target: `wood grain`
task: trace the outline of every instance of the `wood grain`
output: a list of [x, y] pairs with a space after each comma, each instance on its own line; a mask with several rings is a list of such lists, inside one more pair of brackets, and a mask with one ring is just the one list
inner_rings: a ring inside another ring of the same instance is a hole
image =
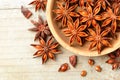
[[[32, 54], [36, 51], [32, 46], [31, 48], [30, 44], [35, 42], [33, 41], [34, 35], [34, 33], [28, 31], [27, 29], [34, 26], [30, 23], [30, 21], [26, 19], [25, 19], [20, 10], [21, 5], [24, 5], [30, 8], [33, 13], [34, 11], [34, 10], [31, 6], [27, 6], [28, 3], [32, 1], [33, 0], [0, 0], [0, 56], [0, 80], [62, 80], [87, 80], [120, 80], [120, 75], [119, 77], [120, 72], [119, 70], [117, 71], [113, 71], [111, 70], [111, 66], [107, 64], [105, 64], [105, 61], [109, 58], [106, 56], [92, 58], [95, 59], [96, 63], [95, 65], [101, 65], [103, 69], [104, 70], [100, 73], [99, 73], [94, 70], [94, 66], [92, 67], [90, 67], [87, 63], [87, 59], [88, 61], [89, 57], [85, 57], [78, 55], [78, 64], [76, 68], [74, 68], [71, 66], [70, 65], [71, 69], [70, 70], [64, 73], [61, 73], [57, 72], [57, 71], [59, 67], [62, 63], [67, 62], [69, 63], [68, 58], [71, 54], [72, 55], [74, 54], [65, 49], [61, 48], [62, 52], [62, 54], [56, 55], [56, 61], [49, 60], [46, 64], [42, 65], [41, 62], [41, 58], [33, 58]], [[80, 77], [80, 73], [83, 69], [87, 70], [88, 74], [85, 78]], [[38, 12], [35, 14], [39, 14], [45, 17], [45, 13], [41, 12], [42, 13]], [[33, 15], [31, 19], [33, 19], [37, 20], [37, 16], [35, 15]]]

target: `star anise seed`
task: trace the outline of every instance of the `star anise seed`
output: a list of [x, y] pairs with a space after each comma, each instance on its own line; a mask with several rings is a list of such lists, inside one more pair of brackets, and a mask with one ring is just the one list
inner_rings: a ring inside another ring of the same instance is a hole
[[63, 72], [67, 71], [70, 67], [69, 67], [68, 63], [65, 63], [61, 65], [58, 71], [59, 72]]

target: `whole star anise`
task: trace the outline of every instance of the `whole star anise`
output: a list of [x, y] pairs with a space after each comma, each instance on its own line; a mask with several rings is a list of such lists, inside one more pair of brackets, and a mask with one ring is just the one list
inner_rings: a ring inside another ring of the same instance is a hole
[[58, 20], [62, 20], [62, 25], [65, 26], [67, 25], [67, 21], [69, 21], [73, 22], [72, 16], [73, 17], [80, 17], [78, 16], [80, 15], [75, 12], [74, 11], [78, 5], [77, 4], [72, 6], [69, 6], [69, 2], [67, 2], [66, 1], [65, 6], [62, 6], [64, 5], [59, 2], [57, 2], [57, 7], [59, 8], [52, 11], [57, 14], [57, 17], [55, 18], [58, 22]]
[[101, 7], [105, 10], [107, 5], [110, 6], [111, 6], [111, 5], [108, 0], [97, 0], [96, 5], [100, 5], [100, 7]]
[[[106, 16], [107, 19], [103, 22], [102, 27], [104, 27], [111, 23], [111, 30], [112, 30], [112, 33], [115, 33], [117, 28], [117, 22], [116, 22], [118, 20], [120, 21], [120, 16], [118, 16], [118, 9], [116, 8], [113, 11], [110, 7], [107, 7], [107, 9], [106, 10], [107, 12], [104, 12], [102, 13], [103, 16]], [[112, 23], [111, 22], [112, 22]]]
[[82, 45], [83, 43], [82, 44], [82, 39], [80, 38], [85, 37], [87, 37], [89, 35], [82, 30], [85, 30], [87, 26], [85, 25], [83, 25], [79, 26], [79, 19], [75, 19], [77, 20], [72, 24], [72, 23], [68, 21], [68, 25], [67, 23], [68, 27], [68, 28], [64, 30], [65, 36], [70, 37], [69, 43], [71, 44], [74, 42], [72, 41], [77, 41], [78, 43], [78, 44]]
[[61, 52], [56, 48], [60, 45], [56, 42], [56, 43], [53, 42], [53, 38], [51, 38], [53, 37], [49, 38], [49, 40], [45, 42], [41, 37], [39, 41], [41, 43], [39, 44], [32, 44], [30, 45], [34, 47], [38, 50], [34, 55], [35, 57], [39, 57], [42, 56], [42, 64], [46, 62], [48, 59], [49, 58], [53, 60], [55, 60], [55, 54], [57, 54]]
[[44, 11], [45, 11], [47, 2], [47, 0], [35, 0], [30, 3], [28, 4], [31, 5], [35, 5], [35, 11], [39, 11], [37, 10], [42, 9]]
[[101, 30], [100, 26], [99, 25], [98, 23], [97, 26], [96, 31], [94, 31], [94, 30], [89, 28], [88, 30], [91, 35], [86, 38], [86, 40], [92, 42], [90, 45], [89, 49], [91, 49], [96, 46], [99, 54], [100, 54], [101, 50], [101, 49], [103, 46], [110, 47], [111, 47], [111, 43], [110, 45], [109, 40], [110, 40], [112, 39], [106, 36], [110, 31], [112, 29], [108, 28], [107, 28], [102, 31]]
[[79, 0], [61, 0], [66, 2], [69, 1], [71, 3], [75, 3]]
[[87, 1], [83, 0], [79, 0], [79, 3], [80, 7], [84, 7], [85, 2], [91, 5], [92, 6], [94, 6], [93, 1], [94, 0], [85, 0]]
[[97, 21], [95, 20], [99, 20], [99, 21], [103, 20], [103, 17], [100, 15], [96, 15], [98, 14], [100, 10], [100, 6], [98, 5], [95, 7], [94, 7], [93, 11], [92, 8], [87, 2], [86, 7], [86, 9], [81, 9], [78, 11], [80, 15], [82, 15], [81, 19], [80, 17], [80, 22], [83, 22], [81, 23], [86, 22], [86, 24], [89, 28], [91, 25], [91, 23], [93, 27], [96, 27]]
[[38, 16], [39, 19], [38, 22], [31, 20], [32, 24], [36, 27], [34, 27], [28, 30], [32, 31], [37, 32], [35, 36], [35, 39], [33, 40], [36, 40], [40, 38], [41, 36], [44, 40], [46, 37], [46, 36], [50, 36], [51, 34], [51, 33], [48, 26], [47, 21], [43, 21], [41, 17], [42, 16]]

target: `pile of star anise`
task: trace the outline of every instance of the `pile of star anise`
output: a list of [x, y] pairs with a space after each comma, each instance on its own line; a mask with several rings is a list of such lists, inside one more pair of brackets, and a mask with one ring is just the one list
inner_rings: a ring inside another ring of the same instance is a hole
[[[34, 47], [39, 51], [35, 52], [36, 53], [32, 56], [36, 57], [38, 57], [42, 56], [42, 63], [45, 63], [48, 59], [49, 58], [53, 60], [55, 60], [55, 55], [59, 53], [61, 53], [59, 52], [61, 51], [56, 48], [60, 45], [58, 43], [54, 41], [54, 38], [51, 33], [48, 26], [47, 21], [44, 21], [40, 15], [38, 17], [38, 21], [31, 20], [31, 23], [35, 26], [32, 28], [28, 30], [32, 31], [37, 33], [36, 34], [34, 40], [35, 41], [37, 41], [38, 40], [40, 44], [32, 44], [30, 45]], [[32, 4], [35, 5], [35, 11], [39, 11], [40, 10], [45, 11], [47, 2], [47, 0], [35, 0], [31, 2], [30, 5]], [[22, 6], [21, 9], [22, 12], [24, 16], [28, 19], [32, 16], [32, 12], [26, 8]]]
[[75, 45], [72, 43], [76, 42], [81, 46], [86, 42], [91, 42], [89, 48], [89, 50], [93, 49], [97, 49], [98, 53], [100, 54], [102, 50], [106, 47], [112, 47], [112, 46], [111, 42], [117, 38], [117, 37], [116, 33], [119, 31], [120, 27], [120, 1], [118, 0], [57, 0], [55, 4], [57, 6], [53, 9], [53, 13], [57, 14], [56, 15], [55, 19], [58, 23], [60, 22], [62, 26], [63, 30], [64, 33], [66, 37], [69, 37], [69, 41], [70, 45]]
[[[111, 45], [109, 41], [116, 38], [116, 32], [119, 31], [120, 31], [120, 21], [119, 23], [120, 18], [119, 14], [120, 14], [119, 8], [120, 2], [119, 0], [110, 0], [112, 1], [104, 0], [86, 0], [86, 2], [83, 0], [58, 0], [57, 3], [57, 9], [53, 10], [56, 14], [57, 15], [56, 20], [62, 22], [62, 27], [66, 28], [65, 29], [64, 32], [66, 36], [70, 37], [70, 44], [73, 44], [74, 39], [75, 40], [79, 43], [77, 44], [83, 45], [83, 40], [86, 40], [92, 42], [90, 45], [90, 49], [91, 49], [96, 46], [99, 53], [100, 53], [102, 48], [106, 46], [108, 46], [110, 47]], [[33, 57], [38, 57], [42, 56], [42, 63], [45, 63], [48, 59], [49, 58], [53, 60], [55, 60], [55, 54], [61, 53], [59, 52], [61, 51], [56, 48], [60, 45], [58, 43], [53, 41], [54, 38], [51, 33], [48, 26], [47, 21], [44, 21], [40, 15], [38, 17], [38, 21], [30, 20], [34, 27], [28, 30], [32, 31], [37, 33], [36, 34], [34, 40], [35, 41], [39, 41], [40, 44], [31, 44], [31, 46], [35, 47], [38, 51], [34, 53]], [[105, 62], [112, 65], [112, 70], [120, 68], [120, 49], [117, 49], [117, 50], [107, 55], [111, 58]], [[31, 6], [31, 4], [35, 5], [35, 11], [39, 11], [40, 10], [45, 11], [47, 2], [47, 0], [34, 0], [34, 1], [30, 3]], [[26, 18], [28, 19], [33, 15], [31, 11], [28, 9], [22, 6], [21, 9], [21, 11]], [[77, 56], [75, 55], [73, 55], [69, 57], [69, 63], [74, 67], [76, 67], [77, 63]], [[68, 63], [64, 63], [59, 67], [58, 71], [60, 72], [64, 72], [70, 69], [70, 67]], [[95, 69], [97, 72], [101, 72], [102, 70], [101, 66], [96, 64]], [[93, 59], [89, 59], [88, 62], [89, 65], [92, 66], [96, 63], [95, 62]], [[87, 71], [86, 70], [82, 70], [81, 72], [81, 76], [83, 76], [83, 77], [87, 75]]]

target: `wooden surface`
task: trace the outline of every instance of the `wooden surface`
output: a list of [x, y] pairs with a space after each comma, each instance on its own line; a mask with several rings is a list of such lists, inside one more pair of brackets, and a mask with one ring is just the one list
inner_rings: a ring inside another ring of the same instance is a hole
[[[34, 35], [34, 33], [28, 31], [27, 29], [33, 27], [29, 20], [25, 19], [20, 10], [21, 4], [30, 8], [33, 13], [34, 11], [34, 9], [30, 6], [27, 5], [28, 3], [32, 1], [33, 0], [0, 0], [0, 80], [120, 80], [120, 70], [114, 71], [111, 70], [111, 66], [107, 64], [105, 64], [105, 61], [109, 58], [106, 56], [92, 58], [95, 59], [96, 63], [95, 65], [101, 65], [101, 66], [103, 69], [104, 70], [100, 73], [99, 73], [94, 70], [94, 66], [92, 67], [90, 67], [87, 63], [87, 59], [88, 61], [89, 57], [78, 56], [78, 65], [74, 69], [71, 65], [70, 68], [72, 68], [68, 71], [64, 73], [61, 73], [57, 72], [57, 71], [59, 67], [62, 63], [69, 62], [68, 59], [69, 56], [74, 54], [62, 48], [60, 49], [64, 52], [63, 53], [56, 56], [56, 61], [49, 60], [46, 64], [42, 65], [41, 62], [41, 58], [33, 58], [32, 54], [36, 51], [32, 46], [31, 48], [30, 44], [35, 42], [33, 41]], [[80, 74], [81, 70], [87, 70], [88, 73], [86, 77], [81, 77]], [[35, 14], [39, 14], [38, 13], [44, 17], [45, 17], [45, 14], [42, 12], [38, 12]], [[31, 19], [33, 19], [37, 20], [36, 15], [33, 15]]]

